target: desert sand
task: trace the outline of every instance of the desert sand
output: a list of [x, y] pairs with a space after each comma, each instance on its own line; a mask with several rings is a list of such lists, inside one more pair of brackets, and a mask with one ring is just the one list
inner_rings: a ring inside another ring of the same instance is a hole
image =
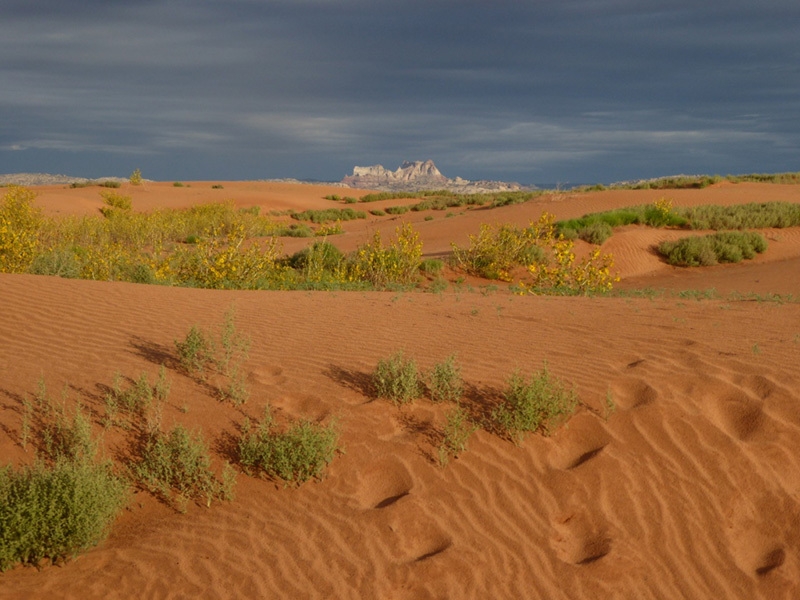
[[[653, 254], [652, 245], [679, 232], [629, 227], [609, 238], [602, 250], [614, 253], [623, 289], [660, 288], [673, 291], [654, 296], [605, 298], [517, 296], [470, 278], [444, 292], [230, 292], [62, 279], [24, 275], [0, 275], [0, 454], [13, 465], [33, 460], [18, 444], [23, 400], [42, 376], [51, 391], [100, 414], [102, 391], [118, 372], [131, 377], [174, 364], [174, 343], [194, 324], [215, 328], [234, 306], [238, 326], [253, 340], [246, 368], [251, 398], [241, 409], [220, 401], [195, 382], [170, 367], [171, 394], [162, 418], [166, 427], [179, 422], [202, 431], [211, 444], [215, 469], [231, 456], [229, 440], [247, 416], [258, 417], [268, 402], [280, 418], [337, 419], [343, 449], [320, 479], [295, 488], [238, 473], [236, 499], [179, 513], [139, 491], [103, 543], [64, 565], [15, 568], [0, 575], [0, 598], [521, 598], [797, 598], [800, 581], [800, 303], [764, 299], [772, 293], [800, 297], [800, 228], [766, 231], [770, 248], [751, 262], [693, 270], [670, 267]], [[442, 469], [434, 459], [446, 408], [423, 399], [401, 408], [372, 397], [368, 379], [378, 360], [401, 348], [425, 370], [455, 352], [468, 386], [466, 401], [476, 411], [495, 402], [511, 372], [531, 373], [544, 365], [576, 391], [582, 403], [575, 415], [551, 436], [530, 435], [519, 446], [482, 430], [472, 435], [466, 452]], [[451, 240], [463, 244], [482, 222], [527, 224], [546, 210], [562, 218], [669, 197], [676, 205], [800, 200], [800, 186], [722, 183], [702, 190], [621, 191], [563, 194], [505, 208], [416, 213], [344, 223], [345, 234], [330, 239], [346, 251], [364, 242], [376, 228], [390, 234], [401, 221], [412, 220], [430, 257], [446, 254]], [[190, 187], [174, 188], [171, 182], [124, 188], [138, 210], [225, 200], [269, 210], [337, 207], [323, 195], [362, 195], [366, 191], [284, 183], [190, 182]], [[49, 214], [89, 214], [102, 206], [97, 188], [68, 189], [56, 186], [37, 188], [38, 202]], [[121, 437], [104, 437], [105, 454], [117, 458], [126, 451]], [[676, 292], [715, 288], [721, 297], [699, 301]], [[361, 210], [415, 202], [395, 200], [353, 207]], [[309, 241], [284, 240], [287, 253]], [[760, 299], [732, 299], [728, 293], [758, 294]]]

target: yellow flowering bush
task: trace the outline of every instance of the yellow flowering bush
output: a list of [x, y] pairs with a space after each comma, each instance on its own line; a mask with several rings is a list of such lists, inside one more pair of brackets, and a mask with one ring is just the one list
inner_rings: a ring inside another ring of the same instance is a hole
[[358, 249], [353, 258], [341, 275], [345, 281], [366, 281], [377, 287], [381, 287], [391, 284], [398, 284], [405, 285], [415, 283], [418, 276], [418, 272], [422, 259], [422, 244], [417, 233], [409, 222], [396, 228], [396, 239], [387, 246], [383, 244], [380, 231], [376, 231], [371, 241]]
[[467, 273], [481, 277], [504, 281], [512, 281], [511, 270], [514, 266], [528, 264], [543, 257], [536, 243], [535, 233], [530, 229], [520, 229], [509, 224], [497, 225], [482, 224], [478, 234], [470, 236], [470, 246], [464, 249], [453, 243], [453, 258], [456, 265]]
[[21, 273], [27, 271], [34, 259], [39, 245], [39, 233], [43, 221], [40, 210], [32, 205], [35, 195], [31, 190], [20, 186], [9, 186], [0, 205], [0, 272], [11, 273]]
[[533, 280], [531, 284], [520, 283], [523, 292], [536, 293], [552, 291], [564, 293], [574, 293], [581, 294], [610, 291], [615, 283], [619, 281], [619, 277], [612, 274], [613, 257], [610, 253], [602, 254], [599, 248], [594, 249], [578, 263], [574, 251], [574, 242], [565, 238], [562, 234], [556, 235], [555, 219], [554, 215], [544, 212], [538, 222], [532, 225], [529, 229], [535, 237], [537, 245], [542, 248], [549, 260], [532, 262], [527, 268]]
[[207, 288], [224, 289], [251, 289], [257, 287], [260, 280], [273, 278], [280, 269], [277, 264], [280, 248], [276, 238], [271, 238], [262, 245], [257, 242], [244, 248], [243, 243], [246, 239], [244, 226], [240, 224], [233, 227], [226, 236], [219, 235], [219, 230], [213, 229], [207, 231], [201, 240], [190, 248], [181, 249], [176, 254], [175, 278], [178, 283]]

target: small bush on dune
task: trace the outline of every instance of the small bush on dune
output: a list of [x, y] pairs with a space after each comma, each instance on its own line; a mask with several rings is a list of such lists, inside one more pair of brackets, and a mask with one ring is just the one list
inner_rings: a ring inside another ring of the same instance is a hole
[[290, 424], [285, 430], [279, 431], [276, 427], [268, 406], [263, 418], [253, 429], [249, 421], [245, 422], [238, 444], [239, 461], [243, 466], [261, 471], [270, 477], [280, 478], [286, 482], [302, 483], [312, 478], [319, 477], [327, 466], [332, 461], [338, 447], [338, 433], [334, 423], [325, 426], [307, 421], [301, 421]]
[[50, 468], [39, 461], [32, 466], [14, 470], [9, 467], [0, 468], [0, 570], [5, 570], [17, 563], [38, 565], [42, 559], [57, 560], [70, 557], [95, 545], [104, 539], [113, 521], [128, 500], [128, 489], [124, 482], [113, 474], [108, 465], [96, 465], [87, 460], [60, 459]]
[[415, 360], [403, 358], [403, 352], [397, 352], [388, 358], [379, 361], [372, 376], [372, 382], [378, 397], [390, 399], [397, 404], [407, 403], [419, 397], [421, 393], [421, 386], [420, 377]]
[[527, 381], [520, 373], [515, 373], [509, 378], [503, 401], [492, 414], [492, 420], [500, 430], [519, 443], [526, 432], [535, 432], [541, 427], [547, 433], [561, 420], [572, 414], [577, 406], [577, 397], [574, 391], [567, 391], [560, 380], [551, 376], [545, 364], [542, 370], [533, 374]]
[[443, 430], [443, 436], [438, 451], [439, 462], [441, 466], [445, 467], [451, 458], [457, 458], [465, 449], [470, 436], [476, 431], [477, 426], [470, 422], [467, 412], [463, 407], [457, 406], [446, 414], [446, 423]]
[[227, 463], [223, 473], [222, 481], [218, 479], [210, 469], [210, 458], [207, 446], [200, 433], [192, 433], [182, 426], [178, 425], [167, 433], [156, 431], [147, 437], [139, 459], [132, 467], [133, 474], [142, 486], [171, 504], [183, 512], [189, 500], [204, 500], [207, 506], [215, 499], [232, 500], [234, 479], [232, 471]]
[[581, 239], [591, 244], [600, 245], [613, 235], [613, 229], [607, 222], [597, 221], [582, 228], [577, 232], [577, 236]]
[[460, 368], [456, 362], [455, 356], [451, 355], [444, 361], [433, 366], [427, 377], [429, 394], [432, 401], [437, 402], [447, 401], [450, 402], [456, 402], [462, 397], [464, 390], [463, 383], [460, 372]]

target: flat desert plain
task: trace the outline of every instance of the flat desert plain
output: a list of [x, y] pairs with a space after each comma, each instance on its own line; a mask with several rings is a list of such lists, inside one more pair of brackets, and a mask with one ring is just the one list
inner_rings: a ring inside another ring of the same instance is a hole
[[[470, 277], [442, 292], [265, 292], [200, 290], [22, 275], [0, 275], [0, 451], [6, 464], [32, 462], [32, 453], [21, 449], [22, 402], [43, 378], [52, 394], [83, 405], [108, 457], [119, 459], [127, 452], [124, 434], [101, 426], [103, 392], [118, 373], [131, 378], [166, 365], [172, 390], [162, 415], [164, 428], [180, 423], [203, 434], [210, 445], [214, 470], [234, 457], [230, 442], [247, 417], [258, 418], [267, 403], [279, 419], [337, 420], [342, 450], [319, 479], [294, 487], [237, 472], [236, 499], [178, 512], [138, 490], [103, 543], [63, 565], [15, 568], [0, 575], [0, 598], [543, 598], [554, 599], [599, 598], [798, 598], [800, 586], [800, 304], [785, 297], [800, 298], [800, 228], [764, 231], [770, 247], [753, 261], [698, 269], [668, 267], [652, 250], [657, 242], [686, 233], [630, 226], [616, 232], [601, 248], [615, 255], [621, 289], [666, 289], [659, 295], [609, 297], [518, 296]], [[511, 372], [532, 373], [546, 366], [581, 399], [577, 412], [551, 435], [530, 434], [518, 445], [482, 429], [472, 435], [466, 451], [442, 469], [436, 458], [448, 407], [423, 398], [401, 407], [372, 396], [369, 379], [378, 361], [401, 349], [425, 370], [455, 353], [466, 383], [465, 404], [478, 413], [498, 402]], [[800, 200], [800, 186], [724, 182], [701, 190], [612, 191], [558, 194], [515, 206], [409, 214], [343, 223], [345, 233], [330, 239], [346, 251], [359, 246], [378, 228], [389, 235], [404, 219], [414, 223], [428, 256], [442, 256], [485, 223], [528, 224], [546, 210], [561, 219], [668, 197], [676, 206]], [[248, 182], [192, 182], [188, 188], [161, 182], [123, 188], [137, 210], [229, 200], [266, 211], [330, 208], [326, 195], [366, 192], [314, 185]], [[237, 325], [252, 341], [244, 368], [251, 398], [241, 407], [219, 401], [211, 391], [175, 368], [175, 344], [194, 324], [214, 330], [233, 306]], [[39, 187], [37, 202], [49, 214], [93, 214], [102, 205], [96, 188], [71, 189]], [[680, 291], [711, 289], [719, 297], [699, 300]], [[285, 239], [284, 250], [294, 252], [309, 240]], [[392, 200], [353, 208], [376, 208], [416, 201]]]

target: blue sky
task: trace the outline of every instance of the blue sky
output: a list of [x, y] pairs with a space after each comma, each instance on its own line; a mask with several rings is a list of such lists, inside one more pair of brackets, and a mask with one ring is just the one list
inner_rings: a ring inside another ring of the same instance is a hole
[[523, 182], [606, 182], [679, 174], [800, 171], [800, 3], [795, 0], [729, 1], [587, 0], [530, 1], [380, 0], [152, 0], [0, 0], [0, 173], [44, 172], [93, 177], [129, 174], [135, 168], [155, 180], [295, 178], [338, 181], [356, 165], [382, 164], [394, 170], [403, 160], [432, 159], [446, 176]]

